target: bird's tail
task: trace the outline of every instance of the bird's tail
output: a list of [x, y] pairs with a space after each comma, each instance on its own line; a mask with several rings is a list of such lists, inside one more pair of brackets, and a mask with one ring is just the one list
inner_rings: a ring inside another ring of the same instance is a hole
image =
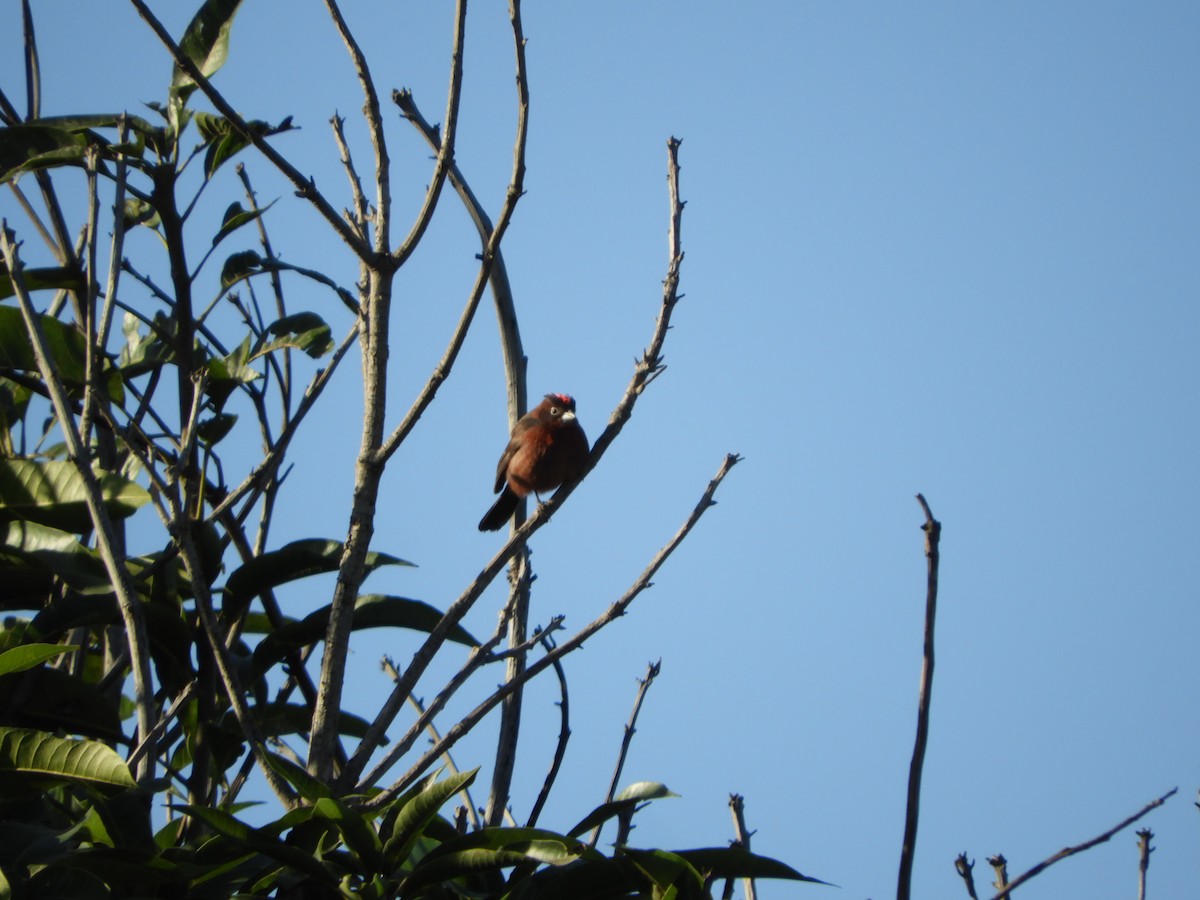
[[506, 484], [495, 502], [480, 521], [478, 527], [480, 531], [496, 531], [502, 528], [508, 521], [516, 509], [519, 499], [510, 487]]

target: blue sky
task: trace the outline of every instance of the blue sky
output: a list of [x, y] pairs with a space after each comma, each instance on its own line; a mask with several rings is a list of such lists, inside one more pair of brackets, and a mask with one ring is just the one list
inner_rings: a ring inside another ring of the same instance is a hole
[[[666, 267], [666, 138], [681, 137], [684, 273], [663, 375], [645, 394], [619, 442], [534, 543], [536, 621], [563, 611], [578, 628], [616, 598], [687, 515], [727, 451], [743, 454], [712, 509], [628, 615], [568, 660], [574, 735], [561, 785], [541, 823], [566, 829], [601, 799], [645, 663], [664, 660], [643, 712], [624, 780], [661, 780], [682, 796], [644, 811], [633, 841], [681, 848], [727, 841], [729, 792], [745, 794], [754, 848], [842, 886], [836, 896], [882, 898], [894, 891], [920, 667], [924, 580], [919, 490], [944, 524], [937, 669], [914, 894], [965, 897], [952, 860], [966, 850], [985, 894], [988, 855], [1003, 851], [1014, 875], [1064, 846], [1091, 838], [1175, 785], [1181, 793], [1145, 821], [1156, 833], [1150, 896], [1195, 892], [1198, 766], [1197, 387], [1200, 374], [1200, 130], [1200, 8], [1190, 3], [624, 2], [526, 5], [531, 112], [526, 190], [504, 248], [529, 362], [529, 392], [570, 391], [590, 437], [601, 431], [651, 333]], [[447, 605], [500, 545], [475, 530], [507, 432], [494, 316], [483, 309], [451, 378], [386, 477], [376, 545], [421, 567], [377, 573], [366, 587]], [[274, 142], [342, 206], [348, 201], [326, 120], [346, 114], [358, 163], [368, 163], [353, 72], [318, 5], [259, 1], [239, 12], [229, 63], [216, 80], [243, 115], [302, 125]], [[127, 4], [36, 3], [48, 114], [117, 110], [164, 97], [171, 67]], [[421, 252], [401, 274], [393, 350], [393, 423], [431, 371], [475, 275], [472, 226], [448, 196]], [[458, 162], [493, 213], [509, 179], [515, 113], [506, 9], [478, 3], [471, 9]], [[360, 407], [352, 361], [296, 454], [291, 494], [272, 539], [344, 536]], [[450, 4], [345, 4], [382, 92], [407, 85], [430, 121], [442, 119], [449, 52]], [[258, 158], [243, 157], [263, 199], [281, 197], [268, 222], [280, 254], [353, 283], [354, 260]], [[1019, 896], [1130, 896], [1137, 887], [1133, 831], [1039, 876]], [[541, 783], [558, 721], [552, 684], [531, 689], [513, 808], [523, 819]], [[412, 652], [410, 636], [370, 633], [355, 647], [350, 707], [369, 716], [386, 691], [377, 659]], [[402, 209], [415, 210], [431, 170], [427, 151], [389, 110], [394, 194]], [[19, 99], [18, 3], [0, 8], [0, 84]], [[233, 183], [211, 187], [195, 227], [201, 241], [239, 190]], [[296, 282], [292, 302], [346, 326], [330, 298]], [[503, 595], [490, 592], [467, 623], [489, 633]], [[488, 764], [487, 735], [458, 747], [459, 765]], [[284, 597], [298, 615], [326, 601], [322, 585]], [[763, 897], [801, 897], [834, 889], [770, 883]], [[190, 12], [156, 3], [177, 35]], [[146, 234], [129, 252], [156, 252]], [[7, 192], [0, 215], [19, 219]], [[484, 674], [476, 699], [500, 676]]]

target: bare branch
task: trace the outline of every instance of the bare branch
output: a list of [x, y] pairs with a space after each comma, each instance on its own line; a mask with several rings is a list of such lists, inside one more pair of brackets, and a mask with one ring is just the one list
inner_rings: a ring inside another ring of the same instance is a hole
[[1139, 883], [1138, 900], [1146, 900], [1146, 882], [1151, 853], [1156, 849], [1150, 845], [1154, 836], [1152, 830], [1144, 829], [1137, 832], [1139, 853]]
[[366, 808], [377, 809], [415, 782], [442, 753], [473, 728], [475, 724], [519, 685], [527, 682], [563, 656], [577, 649], [603, 628], [622, 616], [641, 592], [651, 586], [651, 579], [689, 533], [707, 509], [715, 504], [713, 497], [718, 487], [732, 468], [741, 458], [735, 454], [727, 454], [721, 466], [686, 521], [676, 533], [658, 552], [647, 567], [622, 596], [601, 615], [554, 649], [528, 666], [518, 681], [508, 682], [447, 731], [441, 742], [423, 755], [399, 780], [365, 804]]
[[461, 94], [463, 67], [463, 45], [465, 34], [466, 0], [456, 2], [455, 34], [452, 52], [451, 70], [442, 140], [436, 158], [434, 171], [421, 208], [409, 233], [393, 255], [396, 265], [401, 265], [412, 255], [423, 236], [431, 220], [439, 200], [454, 153]]
[[[559, 683], [560, 695], [560, 730], [552, 763], [527, 820], [526, 827], [534, 827], [547, 801], [564, 759], [567, 746], [571, 735], [570, 722], [569, 692], [564, 669], [560, 661], [555, 660], [552, 664]], [[547, 651], [552, 651], [556, 645], [550, 635], [543, 633], [539, 638]]]
[[[744, 813], [744, 799], [742, 795], [734, 793], [730, 795], [729, 803], [734, 824], [735, 834], [734, 846], [739, 846], [748, 851], [750, 850], [750, 842], [753, 832], [746, 828]], [[745, 900], [756, 900], [756, 891], [754, 878], [745, 878], [744, 883]]]
[[[350, 54], [365, 97], [364, 113], [375, 155], [376, 205], [377, 216], [375, 240], [375, 252], [380, 256], [388, 251], [390, 218], [390, 166], [378, 94], [365, 56], [350, 31], [335, 0], [325, 0], [332, 19]], [[357, 177], [350, 166], [354, 188], [356, 206], [363, 210], [366, 206], [361, 201], [361, 192], [357, 187]], [[363, 240], [367, 241], [366, 226], [366, 217], [364, 213], [359, 221]], [[349, 156], [347, 150], [343, 158], [348, 163]], [[340, 127], [335, 131], [341, 139]]]
[[924, 656], [921, 677], [916, 738], [909, 771], [906, 817], [899, 872], [897, 894], [898, 900], [909, 900], [918, 824], [921, 779], [929, 729], [929, 722], [934, 666], [934, 631], [937, 601], [939, 550], [941, 524], [933, 516], [923, 496], [916, 494], [926, 518], [922, 527], [925, 533], [925, 554], [927, 558], [927, 588], [924, 642]]
[[[636, 695], [630, 718], [624, 730], [621, 746], [608, 790], [603, 803], [607, 804], [613, 801], [636, 729], [636, 723], [649, 688], [661, 670], [661, 659], [656, 662], [648, 664], [645, 677], [639, 680], [639, 689]], [[630, 809], [629, 816], [621, 816], [616, 844], [620, 846], [627, 842], [632, 812]], [[589, 843], [589, 847], [596, 848], [603, 826], [602, 822], [593, 830]]]
[[959, 854], [955, 861], [955, 866], [956, 870], [964, 882], [969, 897], [973, 900], [978, 900], [973, 877], [973, 873], [974, 861], [969, 861], [965, 852]]
[[1001, 900], [1009, 896], [1011, 892], [1055, 863], [1107, 841], [1120, 831], [1137, 821], [1154, 809], [1158, 808], [1177, 792], [1178, 788], [1174, 788], [1163, 795], [1147, 804], [1140, 810], [1098, 836], [1081, 844], [1065, 848], [1039, 863], [1007, 884], [992, 899]]

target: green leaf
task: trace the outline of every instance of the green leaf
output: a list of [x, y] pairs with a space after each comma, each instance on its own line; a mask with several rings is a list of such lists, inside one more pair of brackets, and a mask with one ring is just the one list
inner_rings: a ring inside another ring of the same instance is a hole
[[66, 129], [37, 124], [24, 124], [0, 129], [0, 184], [9, 182], [25, 171], [80, 163], [86, 150], [88, 141], [85, 135], [74, 133]]
[[317, 314], [309, 312], [300, 312], [280, 319], [270, 325], [267, 330], [278, 337], [274, 340], [265, 343], [251, 355], [251, 360], [277, 350], [284, 348], [301, 350], [315, 359], [331, 351], [334, 345], [329, 325]]
[[342, 837], [346, 846], [366, 867], [370, 873], [384, 873], [385, 863], [380, 839], [372, 823], [370, 814], [353, 810], [336, 798], [331, 796], [318, 799], [313, 807], [314, 815], [333, 823]]
[[[71, 387], [83, 386], [86, 378], [86, 353], [84, 337], [79, 330], [50, 316], [40, 315], [39, 319], [47, 350], [64, 382]], [[0, 306], [0, 370], [9, 369], [33, 373], [40, 378], [40, 372], [21, 311], [16, 306]], [[106, 377], [102, 380], [109, 398], [119, 404], [123, 402], [123, 388], [119, 374], [111, 369], [106, 359], [104, 363]]]
[[453, 775], [442, 781], [433, 784], [409, 799], [399, 811], [393, 825], [392, 834], [384, 848], [384, 854], [397, 866], [408, 859], [417, 840], [430, 822], [449, 799], [472, 783], [478, 771], [478, 768]]
[[135, 227], [142, 225], [156, 230], [161, 223], [161, 219], [157, 210], [152, 204], [139, 198], [127, 198], [124, 202], [121, 227], [124, 233]]
[[[396, 596], [371, 594], [359, 596], [356, 602], [352, 627], [354, 631], [368, 628], [387, 627], [403, 628], [429, 633], [443, 617], [440, 611], [424, 602]], [[326, 605], [298, 621], [292, 620], [268, 633], [254, 650], [254, 670], [257, 676], [263, 674], [290, 652], [321, 641], [326, 633], [332, 606]], [[461, 626], [456, 625], [446, 634], [449, 640], [469, 646], [476, 646], [478, 642]]]
[[215, 832], [232, 841], [235, 847], [255, 851], [316, 878], [322, 883], [332, 887], [338, 882], [335, 876], [310, 854], [296, 848], [280, 840], [266, 829], [253, 828], [225, 812], [214, 808], [193, 805], [178, 807], [188, 814], [200, 820]]
[[[86, 488], [82, 478], [73, 463], [62, 461], [38, 461], [26, 459], [0, 459], [0, 521], [23, 519], [74, 533], [82, 533], [93, 528], [85, 498]], [[119, 518], [129, 517], [150, 499], [148, 492], [136, 483], [115, 473], [96, 470], [101, 496], [110, 515]]]
[[118, 364], [125, 377], [135, 377], [161, 367], [165, 363], [172, 359], [174, 352], [169, 342], [162, 335], [171, 333], [170, 322], [160, 314], [155, 317], [155, 328], [150, 329], [148, 335], [142, 335], [140, 331], [141, 320], [128, 311], [124, 316], [122, 328], [126, 341], [118, 360]]
[[677, 851], [675, 855], [686, 861], [695, 869], [720, 879], [731, 878], [772, 878], [823, 884], [831, 884], [813, 877], [806, 876], [784, 863], [775, 859], [754, 854], [742, 847], [730, 846], [728, 847], [706, 848]]
[[[52, 267], [50, 268], [25, 268], [21, 270], [24, 286], [30, 292], [41, 290], [63, 290], [82, 291], [86, 286], [82, 275], [77, 269], [70, 267]], [[11, 277], [4, 261], [0, 259], [0, 300], [15, 295]]]
[[479, 830], [447, 841], [423, 857], [403, 883], [403, 892], [411, 892], [417, 888], [472, 874], [528, 863], [541, 865], [564, 866], [586, 856], [600, 856], [581, 842], [544, 829], [526, 828], [493, 827]]
[[238, 281], [262, 271], [263, 261], [257, 252], [249, 250], [236, 253], [227, 258], [223, 266], [221, 276], [221, 284], [223, 288], [228, 288]]
[[592, 830], [606, 821], [619, 815], [645, 801], [656, 799], [679, 797], [658, 782], [637, 782], [627, 787], [612, 801], [602, 804], [593, 810], [568, 832], [569, 836], [576, 837]]
[[[342, 542], [320, 539], [305, 539], [290, 543], [279, 549], [265, 553], [245, 563], [229, 576], [224, 590], [225, 602], [238, 607], [246, 606], [251, 599], [264, 591], [292, 581], [318, 574], [336, 571], [341, 562], [343, 547]], [[411, 566], [415, 564], [383, 553], [372, 552], [367, 554], [363, 577], [382, 565], [396, 565]]]
[[203, 420], [197, 423], [197, 434], [202, 443], [210, 447], [220, 442], [232, 429], [239, 417], [235, 414], [221, 413]]
[[50, 659], [54, 658], [68, 652], [74, 652], [80, 648], [76, 645], [69, 645], [38, 643], [31, 643], [12, 648], [0, 654], [0, 676], [24, 671], [35, 667]]
[[111, 583], [106, 569], [94, 551], [82, 545], [73, 533], [28, 521], [16, 520], [7, 522], [0, 521], [0, 578], [8, 589], [9, 596], [0, 606], [8, 608], [30, 608], [29, 601], [36, 598], [35, 606], [41, 605], [57, 579], [78, 591], [93, 593], [111, 590]]
[[267, 757], [269, 765], [295, 788], [301, 798], [311, 803], [323, 797], [333, 797], [332, 790], [323, 782], [311, 775], [302, 767], [283, 756], [273, 753], [268, 753]]
[[109, 746], [93, 741], [58, 737], [38, 731], [0, 726], [0, 773], [11, 775], [48, 777], [55, 780], [87, 782], [91, 784], [121, 787], [134, 787], [135, 783], [124, 761]]
[[[286, 734], [306, 734], [311, 727], [312, 711], [307, 705], [298, 703], [274, 703], [256, 704], [253, 709], [256, 722], [265, 737], [274, 737]], [[344, 711], [339, 712], [338, 733], [352, 737], [363, 738], [369, 727], [369, 723], [361, 717]], [[232, 712], [228, 710], [224, 717], [223, 725], [231, 732], [238, 732], [238, 726]]]
[[[205, 78], [209, 78], [221, 68], [227, 57], [230, 31], [241, 0], [206, 0], [188, 26], [179, 44], [181, 51], [196, 67]], [[195, 81], [176, 64], [173, 73], [170, 95], [184, 103], [195, 87]]]
[[273, 201], [268, 206], [252, 211], [246, 211], [239, 202], [235, 202], [228, 207], [224, 215], [221, 227], [212, 240], [212, 246], [216, 246], [232, 233], [243, 226], [259, 219], [274, 203]]
[[[225, 119], [209, 115], [208, 120], [200, 129], [208, 144], [204, 167], [205, 177], [210, 178], [223, 164], [250, 145], [251, 140], [242, 133], [234, 130], [232, 123]], [[260, 120], [250, 120], [245, 123], [251, 134], [264, 138], [292, 129], [292, 117], [288, 116], [277, 127]]]
[[[65, 732], [109, 741], [122, 738], [120, 713], [118, 702], [102, 694], [95, 684], [57, 668], [39, 667], [0, 678], [0, 709], [4, 710], [5, 724], [48, 732]], [[98, 663], [100, 658], [93, 656], [91, 662]]]

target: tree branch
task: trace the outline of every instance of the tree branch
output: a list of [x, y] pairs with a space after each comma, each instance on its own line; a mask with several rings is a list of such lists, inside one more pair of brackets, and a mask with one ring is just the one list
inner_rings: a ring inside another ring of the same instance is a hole
[[582, 646], [585, 641], [623, 615], [640, 593], [651, 586], [654, 575], [686, 537], [707, 509], [715, 504], [713, 497], [718, 487], [732, 468], [742, 458], [734, 454], [727, 454], [721, 466], [687, 520], [670, 540], [662, 547], [630, 588], [601, 615], [554, 649], [528, 666], [517, 681], [507, 682], [466, 716], [447, 731], [440, 742], [428, 751], [399, 780], [363, 805], [369, 809], [378, 809], [416, 781], [439, 756], [473, 728], [475, 724], [519, 685], [528, 681], [559, 659]]
[[909, 772], [905, 826], [898, 880], [897, 900], [909, 900], [919, 814], [920, 788], [928, 735], [934, 664], [934, 630], [937, 602], [939, 547], [941, 524], [933, 516], [923, 496], [917, 493], [917, 499], [921, 506], [926, 518], [922, 527], [926, 535], [925, 550], [927, 561], [927, 590], [924, 641], [924, 659], [921, 676], [916, 737]]
[[992, 899], [1001, 900], [1010, 896], [1011, 892], [1055, 863], [1107, 841], [1120, 831], [1137, 821], [1154, 809], [1164, 804], [1166, 800], [1176, 793], [1179, 788], [1174, 788], [1163, 795], [1147, 804], [1140, 810], [1119, 823], [1107, 831], [1090, 840], [1075, 846], [1064, 848], [1036, 865], [1007, 884]]

